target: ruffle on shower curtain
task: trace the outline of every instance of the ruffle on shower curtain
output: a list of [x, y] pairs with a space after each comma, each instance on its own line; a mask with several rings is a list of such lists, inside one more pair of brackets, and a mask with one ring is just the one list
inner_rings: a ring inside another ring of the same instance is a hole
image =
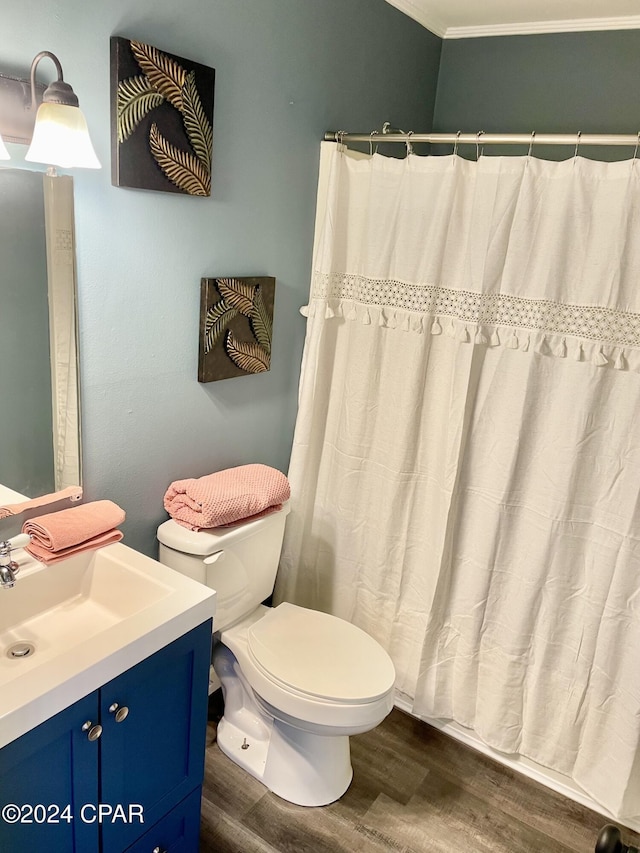
[[[317, 309], [323, 311], [326, 319], [341, 317], [367, 325], [374, 323], [382, 327], [435, 335], [445, 334], [461, 342], [481, 345], [500, 346], [527, 351], [531, 349], [540, 354], [591, 362], [596, 365], [640, 371], [640, 354], [635, 347], [640, 328], [632, 314], [630, 323], [623, 312], [609, 312], [577, 306], [540, 306], [524, 300], [511, 300], [507, 297], [484, 301], [476, 295], [447, 292], [441, 288], [424, 288], [432, 297], [424, 300], [424, 306], [418, 310], [385, 308], [381, 297], [373, 292], [389, 283], [365, 281], [346, 276], [316, 278], [319, 292], [344, 294], [338, 298], [328, 296], [324, 305], [313, 303], [300, 309], [304, 317], [314, 316]], [[600, 330], [614, 340], [632, 341], [632, 344], [602, 343], [602, 338], [589, 339], [588, 335], [600, 335]], [[359, 293], [357, 298], [345, 298], [344, 293]], [[402, 283], [394, 282], [399, 291]], [[470, 320], [461, 319], [470, 314]]]
[[421, 716], [457, 720], [498, 750], [523, 755], [571, 777], [614, 815], [640, 815], [640, 428], [640, 164], [631, 161], [607, 164], [577, 158], [557, 164], [529, 158], [482, 157], [477, 164], [455, 157], [355, 158], [327, 142], [322, 150], [311, 297], [300, 388], [300, 404], [289, 475], [293, 496], [276, 596], [347, 617], [377, 638], [391, 654], [398, 672], [397, 688]]
[[[326, 318], [343, 317], [349, 320], [432, 335], [447, 334], [462, 342], [516, 349], [640, 371], [640, 237], [640, 214], [634, 194], [640, 193], [640, 165], [633, 161], [601, 164], [579, 158], [557, 163], [528, 158], [483, 157], [477, 164], [455, 157], [393, 159], [378, 157], [374, 161], [352, 160], [344, 153], [343, 164], [350, 175], [349, 193], [357, 193], [357, 198], [341, 196], [336, 214], [349, 218], [349, 234], [340, 231], [342, 221], [327, 222], [314, 267], [311, 304], [302, 313], [322, 312]], [[396, 180], [393, 201], [384, 196]]]

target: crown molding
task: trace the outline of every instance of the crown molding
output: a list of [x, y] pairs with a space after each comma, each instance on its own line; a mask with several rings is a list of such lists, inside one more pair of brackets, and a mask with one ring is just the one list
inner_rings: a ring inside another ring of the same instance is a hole
[[496, 36], [533, 35], [538, 34], [635, 29], [640, 29], [640, 15], [556, 20], [464, 26], [447, 26], [445, 22], [430, 10], [425, 9], [424, 2], [417, 3], [413, 0], [386, 0], [389, 4], [395, 7], [441, 38], [448, 39], [474, 38]]
[[415, 20], [434, 34], [442, 38], [446, 38], [447, 28], [444, 22], [431, 12], [428, 12], [421, 6], [416, 5], [412, 0], [387, 0], [387, 2]]
[[640, 15], [606, 18], [593, 18], [530, 22], [445, 28], [442, 38], [447, 39], [473, 38], [495, 36], [532, 35], [538, 34], [614, 30], [640, 29]]

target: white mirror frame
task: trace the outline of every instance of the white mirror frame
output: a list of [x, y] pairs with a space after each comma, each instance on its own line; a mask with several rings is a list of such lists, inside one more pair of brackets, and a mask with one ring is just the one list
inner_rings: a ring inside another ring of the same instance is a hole
[[78, 338], [77, 321], [73, 179], [67, 176], [44, 175], [44, 195], [50, 330], [55, 490], [82, 484], [80, 405], [77, 344]]

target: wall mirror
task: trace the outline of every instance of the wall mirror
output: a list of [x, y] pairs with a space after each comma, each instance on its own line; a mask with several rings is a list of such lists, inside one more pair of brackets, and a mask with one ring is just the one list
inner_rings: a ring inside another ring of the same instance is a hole
[[0, 210], [2, 214], [0, 234], [0, 398], [2, 410], [0, 432], [0, 484], [31, 498], [81, 483], [80, 411], [77, 346], [76, 282], [72, 178], [3, 167], [0, 171]]

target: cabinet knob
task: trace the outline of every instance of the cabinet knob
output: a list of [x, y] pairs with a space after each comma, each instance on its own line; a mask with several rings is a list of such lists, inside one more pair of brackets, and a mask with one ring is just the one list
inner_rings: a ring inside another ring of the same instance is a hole
[[100, 738], [103, 730], [101, 725], [97, 724], [94, 725], [92, 721], [86, 721], [82, 727], [82, 732], [87, 732], [87, 736], [88, 740], [92, 742]]
[[109, 706], [109, 712], [113, 714], [116, 722], [120, 723], [124, 721], [128, 715], [130, 709], [126, 706], [120, 706], [116, 701]]

